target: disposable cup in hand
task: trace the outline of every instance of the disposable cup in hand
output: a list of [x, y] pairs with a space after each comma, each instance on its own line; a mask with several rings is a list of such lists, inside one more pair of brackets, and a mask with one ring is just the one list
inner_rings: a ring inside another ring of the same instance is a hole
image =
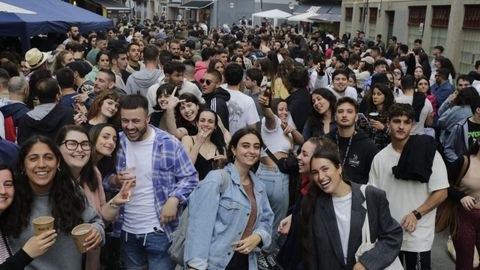
[[83, 224], [78, 225], [72, 229], [71, 233], [75, 241], [75, 243], [80, 252], [85, 253], [87, 248], [82, 245], [85, 243], [85, 239], [92, 233], [92, 225], [90, 224], [85, 223]]
[[54, 229], [54, 218], [50, 216], [41, 216], [32, 220], [33, 230], [34, 228], [34, 235], [37, 236], [46, 231]]

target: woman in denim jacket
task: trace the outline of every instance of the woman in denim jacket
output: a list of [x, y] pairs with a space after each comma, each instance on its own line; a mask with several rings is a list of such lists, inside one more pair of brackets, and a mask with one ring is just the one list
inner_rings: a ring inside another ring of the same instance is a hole
[[189, 201], [189, 215], [184, 258], [188, 269], [257, 269], [256, 254], [261, 247], [270, 245], [273, 217], [273, 213], [268, 202], [268, 198], [263, 185], [251, 170], [252, 166], [258, 161], [262, 142], [260, 135], [255, 129], [245, 128], [237, 131], [233, 136], [227, 151], [229, 162], [225, 169], [230, 178], [226, 185], [223, 182], [222, 172], [218, 170], [210, 172], [191, 195]]

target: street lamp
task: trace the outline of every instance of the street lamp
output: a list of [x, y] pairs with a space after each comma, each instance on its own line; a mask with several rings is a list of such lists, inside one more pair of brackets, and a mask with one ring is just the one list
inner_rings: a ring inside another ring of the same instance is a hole
[[234, 2], [230, 2], [229, 7], [230, 5], [231, 10], [232, 9], [235, 7]]
[[293, 15], [293, 11], [295, 3], [293, 2], [289, 2], [288, 7], [290, 10]]

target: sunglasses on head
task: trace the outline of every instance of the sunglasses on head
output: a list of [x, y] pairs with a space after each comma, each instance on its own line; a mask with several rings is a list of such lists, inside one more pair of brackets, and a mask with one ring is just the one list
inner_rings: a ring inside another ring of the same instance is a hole
[[212, 81], [207, 79], [201, 79], [199, 80], [200, 84], [202, 84], [206, 83], [208, 87], [209, 86], [212, 84]]

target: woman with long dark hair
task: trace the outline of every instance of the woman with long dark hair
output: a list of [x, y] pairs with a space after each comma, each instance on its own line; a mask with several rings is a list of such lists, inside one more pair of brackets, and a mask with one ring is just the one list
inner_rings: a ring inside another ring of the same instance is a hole
[[[396, 220], [391, 216], [385, 192], [372, 186], [367, 186], [363, 196], [359, 184], [344, 180], [342, 164], [338, 148], [333, 142], [325, 144], [313, 154], [310, 164], [310, 172], [313, 182], [306, 196], [303, 198], [297, 233], [301, 249], [304, 269], [308, 270], [321, 269], [335, 270], [340, 269], [383, 269], [390, 265], [398, 256], [402, 241], [402, 229]], [[364, 252], [356, 261], [355, 254], [362, 242], [362, 227], [367, 214], [368, 214], [371, 237], [375, 244], [373, 248]], [[368, 212], [364, 209], [363, 203], [367, 206]]]
[[96, 96], [86, 116], [87, 121], [83, 125], [88, 131], [93, 126], [102, 123], [110, 123], [119, 126], [118, 120], [119, 116], [119, 109], [118, 111], [119, 101], [120, 97], [113, 91], [107, 91], [103, 92]]
[[207, 109], [201, 109], [197, 122], [198, 132], [196, 136], [184, 136], [182, 139], [182, 143], [199, 174], [199, 179], [203, 180], [210, 171], [215, 169], [222, 168], [226, 160], [226, 143], [222, 132], [218, 124], [218, 115], [213, 110]]
[[181, 140], [184, 136], [189, 135], [196, 135], [198, 131], [196, 123], [198, 119], [198, 114], [200, 107], [200, 102], [196, 96], [189, 93], [185, 93], [181, 95], [177, 98], [175, 95], [176, 92], [175, 89], [169, 99], [167, 109], [167, 131], [178, 139]]
[[312, 137], [316, 137], [321, 136], [327, 134], [337, 126], [334, 119], [334, 111], [337, 98], [331, 91], [325, 88], [318, 88], [313, 91], [311, 95], [311, 99], [313, 108], [303, 130], [303, 135], [306, 140]]
[[8, 215], [5, 232], [9, 235], [13, 250], [17, 250], [33, 235], [32, 220], [39, 216], [51, 216], [55, 218], [54, 225], [58, 234], [56, 242], [47, 253], [30, 263], [30, 269], [55, 269], [80, 270], [82, 263], [82, 255], [75, 245], [73, 238], [70, 233], [75, 226], [84, 223], [90, 223], [92, 227], [91, 232], [84, 242], [87, 252], [93, 250], [102, 244], [104, 237], [104, 226], [101, 219], [93, 208], [88, 203], [79, 185], [71, 180], [71, 176], [59, 150], [51, 140], [41, 135], [34, 135], [25, 141], [19, 151], [19, 174], [17, 191], [12, 208], [11, 215]]
[[[55, 141], [69, 170], [72, 180], [79, 184], [83, 189], [85, 195], [89, 203], [97, 212], [105, 222], [112, 222], [118, 214], [119, 207], [128, 201], [128, 193], [131, 183], [122, 186], [122, 190], [107, 204], [102, 183], [102, 177], [95, 165], [93, 156], [95, 152], [92, 149], [92, 145], [85, 129], [79, 126], [73, 125], [68, 125], [61, 128], [58, 133]], [[86, 269], [100, 269], [100, 249], [97, 249], [87, 254]]]
[[259, 160], [262, 141], [260, 135], [255, 129], [244, 128], [237, 131], [233, 136], [227, 151], [228, 163], [224, 170], [211, 171], [190, 196], [189, 203], [189, 215], [184, 258], [187, 266], [196, 269], [225, 269], [230, 270], [257, 269], [257, 257], [258, 247], [270, 245], [271, 239], [271, 225], [273, 221], [273, 214], [270, 208], [264, 186], [256, 176], [252, 169], [255, 164]]
[[44, 254], [56, 242], [57, 234], [55, 230], [49, 230], [44, 232], [38, 236], [33, 236], [27, 241], [23, 247], [13, 254], [12, 250], [6, 236], [2, 232], [7, 221], [5, 217], [7, 216], [14, 198], [16, 181], [12, 168], [0, 163], [0, 195], [3, 199], [0, 205], [0, 269], [22, 270], [35, 258]]
[[359, 118], [360, 126], [373, 141], [378, 149], [383, 149], [390, 141], [390, 137], [387, 126], [387, 116], [390, 106], [394, 104], [395, 101], [392, 90], [383, 84], [377, 84], [372, 87], [372, 91], [365, 101], [366, 108], [364, 116], [367, 118]]

